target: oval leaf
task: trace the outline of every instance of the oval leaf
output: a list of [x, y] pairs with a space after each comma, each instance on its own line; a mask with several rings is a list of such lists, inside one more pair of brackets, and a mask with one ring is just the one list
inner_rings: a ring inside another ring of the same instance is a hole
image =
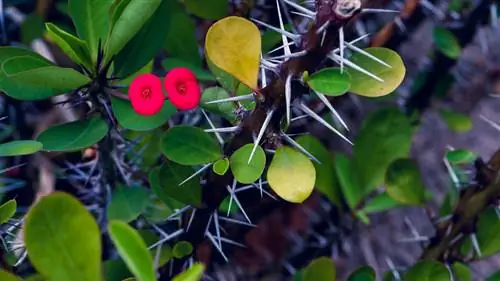
[[95, 219], [79, 201], [70, 195], [60, 192], [55, 192], [43, 198], [31, 208], [27, 215], [25, 225], [25, 241], [29, 259], [36, 269], [47, 279], [53, 281], [65, 281], [69, 280], [82, 281], [93, 281], [101, 279], [101, 234]]
[[119, 98], [112, 97], [111, 99], [113, 111], [116, 117], [119, 124], [125, 128], [135, 131], [147, 131], [152, 130], [159, 127], [164, 124], [175, 114], [176, 110], [174, 106], [168, 101], [165, 102], [161, 110], [157, 114], [150, 116], [145, 116], [137, 114], [132, 107], [130, 102]]
[[173, 256], [178, 259], [180, 259], [186, 256], [191, 254], [193, 250], [193, 246], [189, 242], [185, 241], [180, 241], [174, 245], [173, 252]]
[[211, 87], [207, 88], [203, 91], [200, 104], [202, 108], [213, 113], [221, 116], [228, 120], [229, 122], [234, 123], [237, 119], [235, 112], [237, 108], [233, 102], [226, 102], [211, 104], [207, 102], [209, 102], [217, 100], [226, 99], [230, 97], [229, 93], [225, 89], [218, 87]]
[[387, 169], [385, 177], [385, 185], [387, 193], [394, 199], [400, 203], [412, 205], [419, 205], [425, 203], [425, 188], [418, 165], [414, 161], [405, 158], [406, 159], [398, 159], [392, 162]]
[[356, 53], [349, 59], [354, 63], [360, 67], [382, 79], [385, 82], [380, 82], [369, 76], [352, 68], [347, 68], [351, 78], [350, 80], [351, 86], [349, 91], [362, 96], [371, 97], [378, 97], [390, 94], [401, 84], [405, 76], [406, 71], [405, 66], [400, 56], [395, 51], [385, 48], [374, 47], [363, 50], [383, 61], [392, 67], [386, 66], [360, 53]]
[[282, 146], [277, 149], [267, 172], [267, 177], [270, 187], [284, 200], [294, 203], [301, 203], [310, 196], [313, 190], [316, 178], [316, 172], [313, 164], [305, 155], [289, 147]]
[[347, 281], [376, 281], [376, 275], [375, 270], [368, 266], [364, 266], [364, 267], [359, 268], [349, 275]]
[[43, 146], [41, 142], [30, 140], [18, 140], [0, 144], [0, 156], [3, 157], [14, 156], [27, 155], [35, 153], [42, 149]]
[[153, 185], [153, 191], [165, 204], [169, 205], [169, 200], [174, 199], [182, 203], [196, 206], [200, 204], [201, 200], [201, 193], [200, 176], [198, 175], [185, 182], [184, 181], [193, 175], [196, 172], [190, 167], [180, 165], [170, 161], [166, 161], [159, 170], [157, 174], [152, 172], [150, 175], [150, 182], [154, 181], [154, 176], [158, 177], [158, 185]]
[[248, 161], [254, 146], [253, 144], [247, 144], [237, 150], [231, 155], [230, 160], [230, 164], [231, 170], [234, 176], [238, 182], [245, 184], [249, 184], [254, 182], [259, 179], [263, 172], [265, 167], [266, 161], [266, 156], [264, 150], [258, 145], [253, 156], [249, 164]]
[[194, 263], [189, 269], [178, 275], [173, 278], [172, 281], [199, 281], [202, 279], [205, 268], [205, 266], [201, 263]]
[[261, 50], [261, 38], [259, 29], [251, 22], [241, 17], [231, 16], [218, 21], [210, 27], [207, 33], [205, 44], [207, 56], [213, 64], [237, 78], [241, 82], [253, 89], [257, 89], [257, 79], [259, 67]]
[[343, 194], [346, 200], [348, 205], [351, 209], [355, 209], [357, 205], [363, 197], [363, 191], [360, 187], [357, 180], [355, 171], [352, 164], [352, 159], [340, 153], [335, 155], [334, 164], [335, 162], [335, 171]]
[[477, 225], [477, 230], [476, 234], [479, 247], [481, 251], [481, 258], [485, 258], [500, 252], [500, 240], [498, 235], [496, 235], [500, 230], [500, 219], [499, 221], [495, 210], [492, 208], [488, 208], [480, 214], [479, 219]]
[[108, 206], [107, 212], [107, 216], [109, 220], [121, 220], [127, 222], [134, 220], [145, 210], [149, 200], [149, 194], [147, 189], [139, 187], [128, 187], [119, 185], [113, 192], [111, 201]]
[[326, 281], [332, 280], [336, 280], [336, 272], [335, 265], [332, 259], [325, 257], [321, 257], [313, 260], [304, 270], [302, 274], [302, 281], [318, 281], [322, 280]]
[[229, 8], [228, 1], [224, 0], [198, 1], [200, 0], [185, 0], [184, 3], [188, 11], [197, 16], [201, 18], [212, 20], [217, 20], [224, 17], [228, 14]]
[[219, 160], [214, 163], [213, 168], [214, 173], [218, 174], [219, 175], [224, 175], [228, 170], [230, 166], [230, 162], [228, 158], [224, 158]]
[[78, 38], [73, 35], [68, 33], [57, 26], [51, 23], [47, 23], [45, 26], [49, 37], [55, 44], [59, 46], [64, 53], [72, 60], [77, 64], [84, 65], [88, 70], [92, 69], [92, 63], [89, 50], [86, 42]]
[[450, 163], [455, 165], [464, 164], [468, 164], [473, 162], [478, 158], [477, 154], [471, 151], [463, 149], [455, 149], [457, 150], [448, 151], [446, 154], [446, 158]]
[[176, 126], [169, 129], [163, 136], [161, 140], [161, 145], [162, 151], [168, 159], [182, 165], [197, 165], [211, 163], [223, 157], [218, 143], [207, 133], [202, 129], [191, 126]]
[[146, 244], [137, 231], [126, 223], [121, 221], [109, 221], [108, 228], [109, 234], [118, 251], [118, 252], [125, 262], [130, 270], [138, 281], [156, 281], [156, 274], [153, 263], [153, 259], [148, 250]]
[[361, 211], [368, 214], [371, 213], [375, 213], [395, 208], [400, 206], [400, 203], [395, 200], [391, 197], [385, 192], [378, 194], [374, 197], [368, 201]]
[[461, 47], [456, 38], [454, 34], [448, 30], [442, 27], [435, 27], [433, 30], [434, 41], [436, 48], [446, 56], [450, 58], [455, 59], [459, 57], [461, 52]]
[[41, 142], [45, 151], [76, 151], [91, 146], [95, 144], [105, 137], [109, 130], [107, 123], [99, 116], [95, 116], [88, 119], [75, 121], [69, 123], [61, 124], [50, 127], [44, 131], [38, 136], [37, 141]]
[[6, 222], [11, 218], [13, 217], [15, 213], [17, 208], [17, 204], [15, 200], [14, 201], [13, 199], [6, 202], [0, 206], [0, 225]]
[[445, 266], [438, 262], [434, 261], [421, 261], [410, 268], [403, 279], [403, 280], [408, 281], [449, 281], [450, 277], [448, 271]]
[[307, 80], [308, 85], [315, 91], [319, 93], [331, 96], [339, 96], [345, 93], [349, 90], [350, 86], [350, 75], [346, 72], [341, 73], [340, 68], [325, 68], [321, 70], [312, 74]]

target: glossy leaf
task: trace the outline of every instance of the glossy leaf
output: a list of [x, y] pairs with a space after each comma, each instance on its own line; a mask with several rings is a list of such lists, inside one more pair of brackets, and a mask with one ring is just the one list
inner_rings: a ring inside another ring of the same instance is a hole
[[40, 134], [36, 139], [43, 144], [43, 149], [47, 151], [73, 151], [80, 150], [95, 144], [105, 137], [109, 130], [107, 123], [99, 116], [95, 116], [87, 119], [78, 120], [73, 122], [51, 126]]
[[245, 184], [249, 184], [254, 182], [260, 178], [264, 170], [266, 162], [266, 156], [264, 150], [259, 146], [258, 146], [249, 164], [248, 161], [254, 146], [253, 144], [246, 144], [237, 150], [231, 155], [230, 160], [230, 164], [231, 170], [234, 176], [238, 182]]
[[371, 213], [375, 213], [388, 210], [391, 209], [401, 206], [401, 204], [388, 195], [385, 191], [382, 193], [378, 194], [373, 198], [368, 201], [361, 211], [368, 214]]
[[111, 99], [113, 111], [117, 119], [119, 124], [123, 127], [135, 131], [149, 131], [157, 128], [161, 126], [167, 122], [176, 112], [175, 108], [169, 101], [165, 101], [162, 109], [157, 114], [150, 116], [145, 116], [137, 114], [132, 107], [130, 102], [126, 100], [118, 98], [112, 97]]
[[7, 222], [8, 221], [13, 217], [15, 213], [17, 208], [17, 204], [15, 200], [11, 199], [13, 200], [10, 200], [1, 205], [0, 206], [0, 225]]
[[111, 201], [108, 206], [107, 212], [107, 216], [109, 220], [120, 220], [125, 222], [129, 222], [135, 220], [146, 208], [147, 204], [149, 200], [149, 193], [147, 189], [140, 187], [129, 187], [118, 185], [114, 190], [112, 194]]
[[173, 248], [173, 256], [178, 259], [180, 259], [191, 254], [193, 250], [193, 246], [189, 242], [185, 241], [180, 241], [176, 243]]
[[171, 70], [178, 67], [181, 67], [190, 69], [195, 75], [198, 80], [203, 81], [215, 81], [215, 77], [209, 72], [206, 70], [183, 59], [177, 58], [168, 58], [164, 60], [163, 59], [162, 65], [165, 69], [167, 71]]
[[387, 169], [385, 177], [385, 185], [388, 195], [397, 201], [403, 204], [418, 205], [425, 203], [425, 188], [419, 168], [415, 162], [406, 158], [401, 158], [392, 162]]
[[209, 60], [218, 67], [227, 72], [252, 89], [257, 89], [257, 80], [259, 68], [261, 48], [261, 39], [259, 29], [251, 22], [241, 17], [231, 16], [218, 21], [210, 27], [207, 33], [205, 44], [206, 52]]
[[353, 167], [352, 160], [343, 154], [337, 153], [334, 159], [336, 175], [341, 188], [343, 194], [347, 202], [348, 206], [352, 209], [354, 209], [363, 197], [363, 192], [358, 183], [357, 174]]
[[364, 196], [374, 189], [379, 185], [383, 183], [387, 167], [393, 161], [399, 158], [406, 157], [409, 153], [411, 145], [413, 129], [409, 120], [404, 114], [395, 108], [384, 108], [373, 113], [365, 120], [360, 132], [355, 139], [352, 159], [356, 172], [356, 177]]
[[164, 46], [171, 58], [172, 57], [179, 58], [196, 66], [201, 67], [201, 61], [198, 43], [196, 35], [197, 33], [195, 22], [185, 10], [183, 5], [177, 1], [164, 1], [169, 3], [169, 9], [170, 13], [164, 20], [167, 27], [164, 31], [167, 35]]
[[446, 56], [453, 59], [457, 59], [461, 53], [461, 47], [454, 34], [448, 30], [442, 27], [435, 27], [433, 30], [433, 35], [435, 47]]
[[222, 153], [218, 143], [207, 133], [202, 129], [196, 127], [180, 125], [170, 128], [163, 136], [161, 142], [162, 151], [168, 159], [182, 165], [197, 165], [211, 163], [221, 158]]
[[39, 273], [49, 280], [54, 281], [65, 281], [69, 280], [88, 281], [101, 280], [101, 234], [95, 219], [77, 199], [67, 193], [55, 192], [44, 197], [30, 209], [26, 218], [24, 231], [26, 248], [28, 252], [29, 259]]
[[348, 72], [350, 75], [350, 92], [363, 96], [370, 97], [378, 97], [387, 95], [393, 92], [402, 82], [405, 76], [406, 71], [405, 66], [400, 56], [395, 51], [385, 48], [374, 47], [365, 49], [365, 51], [383, 61], [391, 66], [390, 68], [362, 54], [358, 53], [353, 54], [349, 60], [364, 69], [381, 78], [385, 82], [380, 82], [363, 73], [348, 67]]
[[325, 281], [336, 280], [336, 272], [335, 265], [332, 259], [325, 257], [321, 257], [313, 260], [304, 270], [301, 280], [304, 281], [318, 281], [323, 280]]
[[463, 149], [457, 149], [450, 151], [446, 152], [446, 157], [448, 161], [452, 164], [456, 165], [463, 164], [467, 164], [472, 163], [478, 158], [477, 154], [469, 150]]
[[340, 197], [340, 191], [335, 180], [334, 171], [333, 156], [323, 145], [318, 139], [310, 135], [305, 135], [297, 138], [296, 140], [299, 144], [316, 158], [321, 164], [313, 162], [316, 172], [316, 177], [315, 188], [329, 199], [334, 204], [341, 206]]
[[[106, 62], [121, 51], [146, 23], [152, 16], [160, 5], [162, 0], [131, 0], [123, 10], [118, 19], [113, 25], [113, 28], [109, 36], [106, 47], [106, 56], [105, 63]], [[143, 59], [145, 63], [152, 58]], [[142, 65], [138, 65], [136, 70], [143, 66]]]
[[86, 41], [91, 52], [91, 56], [94, 61], [94, 63], [97, 56], [98, 50], [97, 51], [99, 41], [101, 41], [103, 47], [108, 31], [109, 26], [108, 13], [107, 15], [112, 0], [69, 0], [69, 12], [77, 32], [79, 38]]
[[224, 17], [228, 14], [229, 10], [229, 6], [228, 1], [224, 0], [198, 1], [200, 0], [185, 0], [184, 3], [188, 11], [197, 16], [204, 19], [213, 20], [217, 20]]
[[449, 281], [450, 277], [448, 271], [444, 265], [438, 262], [434, 261], [420, 261], [415, 265], [410, 268], [402, 280], [409, 281]]
[[[180, 186], [178, 185], [195, 173], [195, 171], [190, 167], [180, 165], [170, 161], [165, 161], [157, 174], [159, 186], [153, 186], [153, 192], [163, 201], [168, 205], [169, 203], [169, 197], [183, 203], [198, 206], [201, 201], [201, 193], [200, 176], [196, 176]], [[150, 173], [150, 177], [155, 175]]]
[[138, 281], [156, 281], [156, 274], [153, 263], [153, 259], [150, 254], [144, 241], [136, 230], [123, 221], [110, 221], [108, 225], [108, 229], [110, 237], [116, 247], [118, 252], [125, 262], [130, 270]]
[[22, 281], [22, 279], [2, 269], [0, 269], [0, 280], [5, 281]]
[[41, 150], [43, 146], [41, 142], [30, 140], [18, 140], [16, 141], [12, 141], [5, 143], [0, 143], [0, 156], [3, 157], [13, 156], [26, 155], [33, 154]]
[[481, 258], [485, 258], [500, 252], [500, 238], [497, 234], [500, 230], [500, 221], [494, 209], [493, 208], [489, 208], [482, 212], [479, 218], [477, 225], [477, 230], [476, 234], [480, 250], [481, 250]]
[[171, 280], [173, 281], [199, 281], [202, 279], [204, 271], [205, 271], [205, 266], [201, 263], [196, 263], [188, 269], [182, 273], [176, 276]]
[[473, 125], [470, 117], [464, 114], [458, 112], [447, 110], [440, 110], [439, 112], [441, 117], [442, 117], [448, 128], [452, 131], [458, 133], [464, 133], [470, 131]]
[[350, 274], [347, 280], [348, 281], [376, 281], [376, 274], [374, 270], [370, 267], [368, 266], [364, 266], [360, 268], [359, 268]]
[[307, 78], [307, 84], [315, 91], [319, 93], [331, 96], [338, 96], [342, 95], [348, 91], [350, 87], [350, 75], [346, 72], [341, 73], [340, 68], [326, 68], [314, 73]]
[[135, 73], [120, 81], [119, 80], [119, 85], [126, 86], [128, 87], [135, 79], [136, 78], [141, 75], [144, 74], [152, 73], [153, 71], [153, 65], [154, 61], [152, 60], [149, 62]]
[[57, 26], [51, 23], [47, 23], [45, 27], [48, 33], [49, 38], [72, 60], [77, 64], [84, 65], [87, 69], [92, 70], [92, 61], [90, 55], [90, 51], [88, 47], [86, 42], [67, 32], [61, 29]]
[[229, 98], [230, 96], [226, 90], [222, 88], [218, 87], [211, 87], [207, 88], [203, 91], [200, 104], [202, 108], [213, 113], [221, 116], [232, 123], [236, 122], [237, 118], [235, 113], [236, 107], [233, 102], [227, 102], [211, 104], [207, 104], [207, 102]]
[[267, 179], [270, 186], [282, 199], [294, 203], [301, 203], [310, 196], [313, 190], [316, 178], [316, 172], [313, 164], [305, 155], [287, 146], [281, 146], [276, 151], [267, 172]]
[[161, 50], [167, 37], [167, 33], [165, 31], [170, 23], [166, 18], [171, 14], [169, 1], [161, 1], [161, 3], [157, 8], [153, 15], [149, 18], [138, 32], [125, 46], [117, 55], [114, 64], [115, 72], [118, 77], [126, 77], [136, 72], [154, 58]]
[[222, 158], [224, 159], [217, 160], [212, 167], [214, 172], [215, 173], [219, 175], [224, 175], [228, 170], [230, 166], [230, 162], [228, 158]]

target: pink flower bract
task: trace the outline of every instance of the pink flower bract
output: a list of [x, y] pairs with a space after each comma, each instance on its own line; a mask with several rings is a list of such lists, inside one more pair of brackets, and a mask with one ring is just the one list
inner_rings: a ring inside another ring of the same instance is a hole
[[167, 92], [169, 100], [174, 106], [180, 110], [190, 110], [195, 108], [199, 105], [201, 97], [201, 93], [199, 85], [195, 75], [192, 71], [186, 68], [175, 68], [170, 71], [166, 74], [164, 81], [164, 86]]
[[131, 102], [133, 108], [135, 112], [141, 115], [148, 116], [154, 115], [159, 112], [162, 108], [165, 100], [165, 96], [162, 89], [162, 83], [160, 78], [152, 74], [144, 74], [135, 78], [131, 84], [128, 91], [129, 98]]

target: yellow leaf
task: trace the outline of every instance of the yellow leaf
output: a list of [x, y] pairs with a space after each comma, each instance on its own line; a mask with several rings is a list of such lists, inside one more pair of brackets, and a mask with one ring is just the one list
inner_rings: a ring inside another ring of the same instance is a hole
[[222, 19], [213, 24], [210, 28], [207, 33], [205, 44], [206, 53], [209, 60], [218, 67], [230, 74], [244, 84], [253, 89], [257, 89], [257, 83], [260, 57], [261, 47], [261, 38], [259, 30], [252, 22], [241, 17], [231, 16]]
[[270, 186], [282, 199], [294, 203], [301, 203], [310, 196], [314, 188], [316, 177], [316, 171], [312, 162], [303, 154], [289, 147], [283, 146], [278, 148], [274, 156], [267, 173], [267, 179]]

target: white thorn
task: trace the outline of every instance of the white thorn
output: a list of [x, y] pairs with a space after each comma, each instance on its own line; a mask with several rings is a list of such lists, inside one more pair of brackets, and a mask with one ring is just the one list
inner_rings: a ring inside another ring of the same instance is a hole
[[485, 121], [489, 124], [494, 128], [499, 131], [500, 131], [500, 125], [486, 117], [487, 116], [481, 115], [480, 114], [480, 118]]
[[348, 131], [349, 131], [349, 129], [347, 125], [334, 108], [324, 94], [319, 93], [315, 91], [314, 91], [315, 93], [318, 97], [332, 113], [340, 122], [343, 127]]
[[[361, 41], [369, 36], [371, 34], [365, 34], [355, 39], [348, 43], [353, 44], [354, 44], [360, 41]], [[331, 52], [336, 53], [340, 51], [340, 47], [335, 49]], [[345, 48], [345, 46], [341, 46], [344, 48]]]
[[450, 176], [450, 177], [454, 184], [457, 189], [461, 188], [460, 187], [460, 182], [457, 175], [456, 174], [453, 169], [446, 156], [445, 158], [444, 156], [443, 161], [448, 172]]
[[[201, 109], [202, 112], [205, 118], [209, 124], [212, 129], [216, 129], [216, 128], [213, 123], [209, 117], [203, 109]], [[225, 144], [224, 143], [224, 141], [220, 134], [217, 132], [215, 132], [216, 137], [221, 145]]]
[[345, 63], [347, 66], [352, 68], [382, 83], [384, 82], [384, 80], [362, 68], [348, 60], [340, 57], [334, 53], [331, 53], [327, 56], [330, 58], [335, 61], [343, 63]]
[[[284, 50], [285, 56], [291, 56], [291, 51], [289, 46], [288, 45], [288, 40], [286, 36], [284, 35], [282, 35], [282, 43], [284, 47]], [[282, 18], [280, 4], [279, 5], [279, 0], [276, 0], [277, 11], [280, 25], [280, 29], [283, 31], [286, 31], [284, 27], [284, 23]]]
[[219, 223], [219, 219], [217, 210], [215, 210], [213, 216], [215, 227], [216, 229], [216, 233], [220, 248], [221, 247], [222, 247], [220, 231]]
[[208, 236], [208, 237], [211, 242], [216, 248], [222, 256], [226, 262], [228, 262], [228, 258], [227, 258], [222, 250], [222, 249], [215, 240], [211, 233], [210, 232], [206, 232], [206, 236]]
[[391, 271], [393, 276], [397, 281], [401, 281], [401, 277], [399, 273], [396, 269], [392, 261], [389, 257], [386, 257], [385, 259]]
[[313, 19], [314, 21], [315, 17], [307, 14], [294, 11], [290, 11], [290, 13], [305, 17], [311, 19]]
[[284, 55], [273, 57], [268, 58], [268, 59], [273, 60], [288, 59], [292, 58], [299, 57], [306, 55], [308, 52], [307, 50], [303, 50], [298, 52], [286, 54]]
[[339, 136], [344, 140], [350, 144], [352, 145], [354, 144], [337, 130], [334, 128], [327, 122], [318, 115], [312, 110], [305, 105], [305, 104], [301, 102], [300, 105], [301, 109], [307, 114], [316, 120]]
[[251, 225], [252, 223], [239, 201], [234, 191], [229, 188], [231, 187], [227, 186], [226, 187], [228, 191], [232, 196], [234, 200], [243, 214], [244, 216]]
[[293, 7], [299, 11], [308, 15], [312, 17], [314, 17], [316, 16], [316, 12], [314, 12], [294, 2], [290, 0], [283, 0], [284, 2]]
[[227, 98], [223, 99], [210, 101], [205, 103], [206, 104], [214, 104], [228, 102], [236, 101], [249, 100], [255, 100], [254, 93], [252, 93], [250, 94], [244, 95], [232, 97]]
[[236, 186], [237, 182], [235, 177], [233, 180], [233, 181], [231, 189], [232, 192], [230, 192], [230, 198], [227, 214], [228, 217], [230, 214], [233, 199], [235, 188], [236, 190]]
[[[265, 71], [265, 67], [261, 67], [261, 87], [264, 88], [267, 86], [267, 79]], [[262, 58], [262, 53], [261, 55], [261, 60]]]
[[482, 255], [482, 253], [478, 242], [477, 237], [475, 233], [472, 233], [471, 235], [471, 239], [474, 249], [475, 250], [477, 255], [479, 256], [477, 257], [481, 257]]
[[451, 267], [447, 262], [445, 265], [445, 266], [447, 269], [450, 277], [450, 281], [455, 281], [456, 279], [455, 280], [455, 275], [452, 268]]
[[263, 196], [263, 190], [262, 177], [260, 177], [259, 180], [259, 187], [261, 195], [261, 199]]
[[305, 114], [307, 115], [303, 115], [295, 117], [291, 119], [291, 122], [294, 122], [308, 117], [310, 115]]
[[180, 186], [187, 182], [196, 176], [200, 174], [207, 169], [213, 164], [211, 163], [203, 166], [198, 170], [190, 176], [180, 183], [179, 184], [178, 186]]
[[339, 40], [340, 56], [341, 58], [340, 63], [340, 72], [343, 73], [344, 67], [344, 36], [343, 27], [340, 27], [339, 30]]
[[286, 45], [281, 45], [270, 51], [267, 53], [269, 54], [282, 49], [286, 47], [286, 46], [290, 46], [296, 43], [293, 41], [291, 42], [290, 42]]
[[330, 23], [330, 20], [327, 20], [321, 27], [316, 30], [316, 34], [319, 34], [326, 30]]
[[417, 236], [419, 237], [415, 237], [399, 239], [398, 242], [403, 243], [421, 242], [425, 242], [429, 241], [429, 238], [427, 237], [421, 236]]
[[245, 245], [234, 241], [223, 237], [219, 238], [221, 239], [221, 241], [226, 243], [238, 246], [244, 248], [248, 248]]
[[445, 14], [434, 5], [430, 2], [427, 0], [420, 0], [420, 2], [419, 3], [428, 9], [438, 17], [438, 19], [443, 19], [445, 16]]
[[191, 225], [195, 215], [197, 209], [195, 208], [194, 208], [191, 214], [190, 219], [189, 218], [188, 224], [186, 228], [186, 231], [188, 231]]
[[221, 220], [226, 221], [232, 223], [248, 226], [252, 227], [256, 227], [256, 225], [254, 224], [249, 223], [245, 222], [244, 222], [230, 218], [226, 217], [219, 217]]
[[397, 10], [385, 9], [378, 9], [366, 8], [361, 10], [362, 13], [399, 13], [401, 12]]
[[252, 20], [259, 24], [268, 28], [281, 34], [282, 35], [287, 37], [293, 40], [296, 40], [300, 38], [300, 35], [294, 34], [285, 30], [280, 29], [275, 27], [268, 24], [252, 18], [251, 20]]
[[303, 153], [309, 158], [319, 164], [321, 164], [321, 162], [303, 147], [292, 138], [286, 134], [282, 132], [281, 133], [282, 137], [289, 143]]
[[257, 137], [254, 142], [254, 145], [250, 155], [247, 163], [249, 164], [250, 163], [259, 144], [264, 134], [266, 129], [270, 122], [274, 112], [273, 110], [269, 111], [268, 111], [265, 119], [260, 129]]
[[203, 130], [208, 133], [233, 133], [239, 130], [239, 126], [234, 126], [232, 127], [225, 127], [219, 128], [207, 129]]
[[287, 127], [290, 123], [291, 119], [291, 82], [292, 76], [293, 75], [289, 74], [286, 79], [285, 84], [285, 92], [286, 112], [286, 121]]
[[327, 31], [325, 30], [322, 34], [321, 42], [320, 43], [320, 47], [322, 47], [324, 43], [326, 37]]
[[406, 32], [406, 27], [403, 22], [401, 18], [398, 16], [396, 17], [395, 17], [394, 21], [398, 27], [402, 32]]
[[346, 46], [354, 51], [355, 51], [366, 56], [367, 57], [381, 64], [390, 68], [392, 68], [393, 67], [382, 60], [376, 57], [362, 49], [355, 46], [348, 42], [345, 42]]
[[164, 243], [171, 239], [172, 239], [184, 233], [184, 231], [183, 229], [179, 229], [173, 233], [163, 238], [152, 245], [148, 247], [149, 250], [154, 248], [159, 245]]
[[[355, 21], [355, 28], [358, 34], [362, 36], [366, 35], [367, 34], [365, 25], [364, 24], [362, 21]], [[370, 43], [369, 42], [368, 38], [367, 40], [362, 40], [366, 43]], [[364, 39], [367, 37], [363, 38]]]
[[208, 233], [209, 231], [210, 226], [213, 218], [213, 214], [212, 213], [209, 217], [207, 224], [205, 228], [205, 233]]

